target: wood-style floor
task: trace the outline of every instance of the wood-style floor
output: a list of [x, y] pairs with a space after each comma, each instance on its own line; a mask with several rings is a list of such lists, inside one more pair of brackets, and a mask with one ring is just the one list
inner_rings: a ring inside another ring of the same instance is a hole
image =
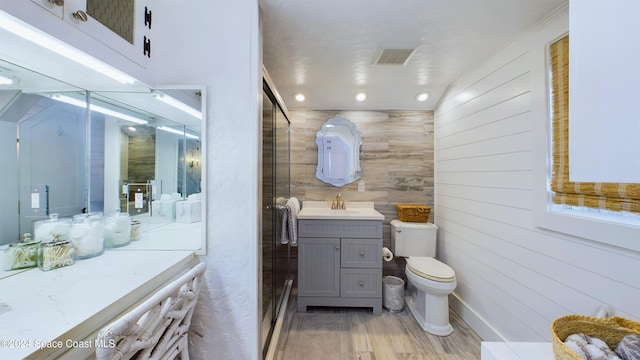
[[377, 316], [372, 314], [371, 309], [329, 308], [312, 308], [306, 313], [297, 313], [295, 290], [290, 300], [282, 330], [275, 353], [275, 360], [335, 360], [358, 359], [385, 360], [401, 359], [440, 360], [469, 360], [480, 359], [480, 338], [454, 311], [450, 311], [451, 323], [455, 330], [452, 335], [445, 337], [434, 336], [423, 331], [406, 307], [401, 313], [393, 313], [383, 310], [382, 314]]

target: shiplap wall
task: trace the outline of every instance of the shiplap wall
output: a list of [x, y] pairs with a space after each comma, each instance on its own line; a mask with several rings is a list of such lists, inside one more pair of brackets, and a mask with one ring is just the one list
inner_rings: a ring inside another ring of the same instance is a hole
[[568, 9], [563, 8], [552, 14], [540, 24], [479, 67], [452, 85], [440, 102], [435, 114], [435, 222], [439, 227], [438, 256], [456, 271], [458, 286], [452, 297], [452, 305], [471, 326], [486, 340], [529, 341], [550, 341], [550, 324], [555, 318], [569, 313], [594, 314], [599, 305], [605, 305], [614, 314], [634, 319], [640, 319], [640, 276], [640, 254], [606, 245], [539, 228], [534, 221], [534, 196], [545, 196], [536, 184], [545, 183], [534, 177], [542, 173], [535, 167], [544, 167], [545, 137], [547, 117], [544, 82], [546, 45], [568, 31]]

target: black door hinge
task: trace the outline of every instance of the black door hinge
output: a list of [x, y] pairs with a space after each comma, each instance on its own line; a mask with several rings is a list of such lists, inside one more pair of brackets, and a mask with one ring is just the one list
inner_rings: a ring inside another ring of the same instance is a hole
[[151, 50], [151, 40], [145, 36], [144, 35], [143, 46], [143, 54], [150, 58]]
[[148, 27], [148, 29], [151, 29], [152, 17], [152, 13], [145, 5], [145, 11], [144, 9], [145, 14], [144, 16], [145, 20], [144, 21], [144, 25]]

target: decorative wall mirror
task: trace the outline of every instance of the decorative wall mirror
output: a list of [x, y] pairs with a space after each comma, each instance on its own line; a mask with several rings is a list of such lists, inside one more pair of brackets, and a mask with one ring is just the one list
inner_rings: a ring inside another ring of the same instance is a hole
[[352, 122], [338, 114], [323, 124], [321, 128], [316, 134], [316, 142], [318, 149], [318, 161], [316, 173], [316, 177], [324, 182], [340, 187], [353, 182], [361, 178], [362, 174], [359, 155], [362, 142], [361, 133]]

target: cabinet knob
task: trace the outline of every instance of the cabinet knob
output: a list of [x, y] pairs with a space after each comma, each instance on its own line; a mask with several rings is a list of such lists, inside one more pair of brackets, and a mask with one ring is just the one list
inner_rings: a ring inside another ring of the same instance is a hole
[[362, 281], [360, 281], [359, 284], [360, 287], [363, 287], [364, 286], [364, 282]]
[[80, 21], [85, 22], [88, 20], [88, 16], [87, 15], [84, 11], [80, 10], [77, 11], [73, 13], [72, 14], [74, 18]]
[[335, 248], [337, 250], [339, 250], [340, 249], [339, 245], [336, 245]]
[[360, 256], [364, 256], [365, 254], [364, 250], [363, 252], [362, 250], [360, 253]]

